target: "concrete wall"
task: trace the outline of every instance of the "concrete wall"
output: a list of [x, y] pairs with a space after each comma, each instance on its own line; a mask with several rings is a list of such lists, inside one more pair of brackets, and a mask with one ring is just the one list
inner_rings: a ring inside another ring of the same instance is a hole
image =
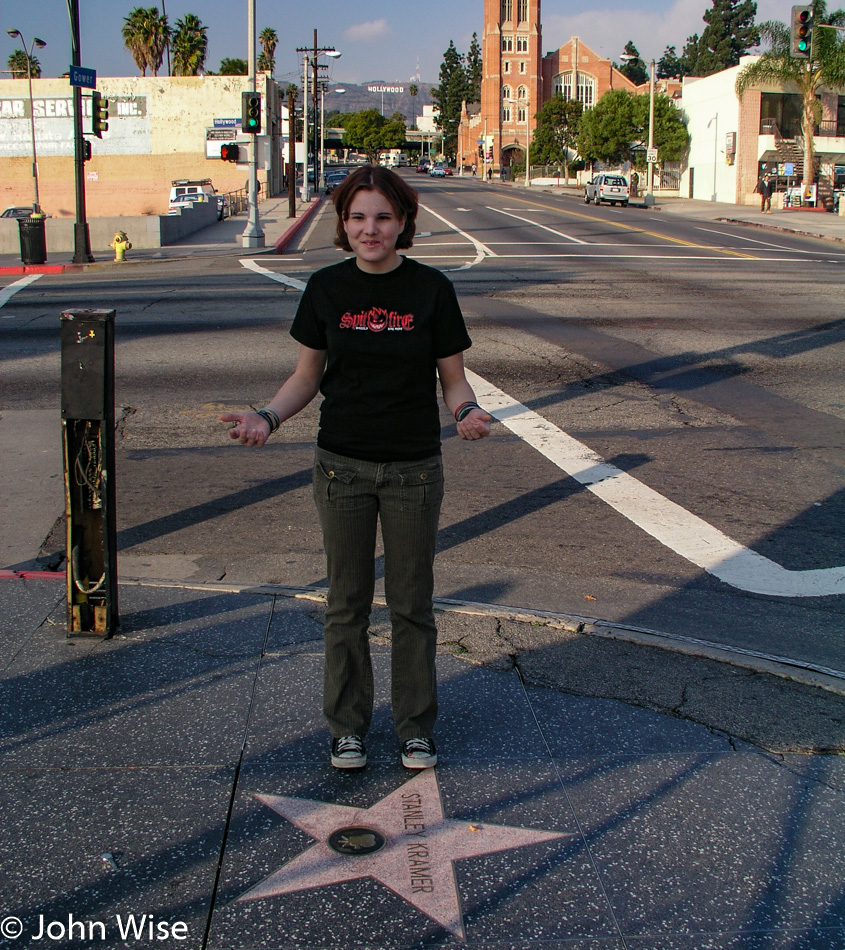
[[[197, 202], [189, 207], [183, 208], [175, 215], [106, 216], [88, 219], [91, 251], [110, 252], [109, 246], [117, 231], [124, 231], [135, 249], [151, 249], [171, 244], [196, 231], [217, 223], [217, 203]], [[50, 253], [74, 251], [74, 220], [70, 218], [51, 218], [45, 220], [45, 232], [48, 260]], [[20, 255], [19, 225], [15, 219], [0, 219], [0, 254]]]
[[[237, 140], [245, 158], [254, 138], [240, 132], [241, 92], [249, 88], [249, 79], [240, 76], [170, 77], [98, 77], [98, 89], [109, 101], [109, 129], [101, 139], [91, 137], [90, 90], [83, 90], [83, 131], [92, 143], [93, 157], [85, 166], [86, 209], [89, 218], [117, 215], [167, 214], [171, 180], [181, 178], [210, 178], [219, 192], [243, 189], [248, 175], [248, 164], [223, 162], [219, 157], [220, 143]], [[0, 80], [0, 158], [4, 172], [0, 181], [0, 210], [11, 205], [31, 205], [33, 198], [31, 120], [34, 116], [39, 179], [40, 204], [54, 218], [75, 216], [72, 91], [67, 79], [34, 79], [32, 113], [25, 80]], [[283, 132], [277, 84], [265, 74], [258, 75], [265, 108], [263, 128], [268, 134], [257, 136], [259, 180], [278, 184]]]

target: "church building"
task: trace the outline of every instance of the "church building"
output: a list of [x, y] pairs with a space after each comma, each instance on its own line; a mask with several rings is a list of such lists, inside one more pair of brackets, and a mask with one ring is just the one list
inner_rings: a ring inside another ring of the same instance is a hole
[[485, 171], [492, 168], [494, 175], [514, 163], [524, 164], [527, 144], [536, 125], [535, 114], [556, 94], [581, 101], [586, 109], [591, 107], [610, 89], [624, 89], [635, 94], [639, 88], [605, 58], [600, 56], [575, 37], [559, 49], [542, 55], [541, 0], [484, 0], [481, 102], [465, 104], [458, 133], [458, 164], [476, 165]]

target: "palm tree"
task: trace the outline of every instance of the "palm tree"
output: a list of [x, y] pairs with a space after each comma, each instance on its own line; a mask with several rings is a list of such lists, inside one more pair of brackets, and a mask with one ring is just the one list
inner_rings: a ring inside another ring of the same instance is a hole
[[7, 61], [7, 66], [14, 79], [27, 78], [28, 74], [28, 68], [27, 61], [29, 61], [29, 68], [32, 78], [40, 78], [41, 74], [41, 68], [38, 59], [34, 56], [28, 56], [24, 50], [16, 49], [9, 57]]
[[207, 27], [202, 24], [198, 17], [192, 14], [186, 14], [184, 18], [177, 20], [172, 46], [173, 50], [173, 74], [179, 76], [196, 76], [203, 70], [207, 53]]
[[815, 162], [814, 127], [821, 119], [821, 103], [816, 96], [821, 87], [840, 89], [845, 85], [845, 41], [839, 39], [839, 31], [823, 27], [845, 25], [845, 12], [841, 9], [829, 14], [824, 0], [813, 0], [813, 33], [811, 57], [805, 60], [792, 57], [790, 51], [790, 28], [779, 21], [768, 21], [758, 26], [761, 37], [770, 47], [759, 59], [743, 68], [737, 77], [735, 88], [740, 99], [748, 89], [765, 85], [796, 86], [803, 100], [802, 125], [804, 152], [803, 175], [803, 187], [806, 192], [815, 179]]
[[415, 99], [418, 94], [418, 86], [414, 83], [409, 84], [409, 94], [412, 99], [412, 117], [411, 128], [416, 128], [415, 102]]
[[262, 47], [262, 52], [258, 58], [257, 65], [258, 69], [264, 71], [268, 72], [272, 75], [275, 65], [274, 53], [278, 43], [278, 37], [276, 31], [269, 27], [265, 27], [259, 35], [259, 41]]
[[166, 15], [160, 14], [157, 7], [144, 8], [136, 7], [124, 20], [122, 31], [125, 46], [130, 50], [135, 63], [145, 76], [148, 67], [155, 77], [161, 65], [164, 53], [170, 38], [170, 31]]

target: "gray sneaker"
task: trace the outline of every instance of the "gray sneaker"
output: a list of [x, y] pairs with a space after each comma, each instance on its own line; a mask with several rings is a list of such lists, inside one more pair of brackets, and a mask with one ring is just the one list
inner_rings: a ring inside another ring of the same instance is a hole
[[413, 738], [402, 743], [402, 763], [404, 767], [415, 770], [431, 768], [437, 765], [437, 756], [434, 741], [429, 738]]
[[360, 769], [366, 766], [367, 760], [365, 747], [361, 738], [355, 735], [333, 738], [331, 748], [331, 766], [340, 769]]

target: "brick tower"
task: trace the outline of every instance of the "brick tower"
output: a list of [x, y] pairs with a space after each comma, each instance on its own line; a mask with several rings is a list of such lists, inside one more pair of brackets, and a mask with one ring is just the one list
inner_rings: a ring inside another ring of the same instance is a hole
[[497, 174], [502, 165], [509, 166], [512, 158], [520, 163], [524, 162], [528, 129], [535, 128], [534, 114], [540, 109], [543, 101], [541, 51], [542, 44], [540, 0], [484, 0], [484, 21], [482, 47], [483, 67], [480, 112], [473, 124], [476, 141], [483, 140], [486, 157]]

